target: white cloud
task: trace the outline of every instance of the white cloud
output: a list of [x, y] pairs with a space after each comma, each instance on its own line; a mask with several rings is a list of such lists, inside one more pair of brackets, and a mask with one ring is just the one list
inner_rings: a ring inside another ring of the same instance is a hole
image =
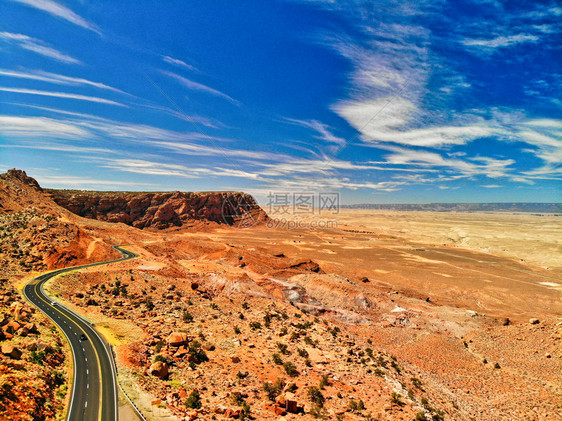
[[81, 64], [80, 61], [70, 56], [47, 45], [44, 41], [21, 34], [5, 32], [0, 32], [0, 40], [14, 44], [22, 48], [36, 53], [63, 63], [76, 64]]
[[381, 99], [361, 102], [341, 103], [335, 106], [334, 110], [362, 134], [362, 141], [367, 142], [389, 142], [413, 146], [438, 147], [445, 145], [455, 145], [463, 144], [480, 137], [488, 136], [494, 133], [492, 129], [483, 125], [455, 126], [432, 127], [420, 129], [397, 129], [407, 125], [416, 111], [416, 108], [413, 103], [402, 98], [387, 97]]
[[120, 188], [124, 187], [157, 186], [156, 184], [144, 183], [137, 181], [133, 182], [96, 179], [66, 175], [34, 175], [34, 177], [40, 184], [42, 186], [49, 188], [67, 188], [71, 186], [77, 189], [83, 189], [87, 186], [89, 187], [87, 188], [98, 187], [105, 189], [112, 187]]
[[0, 91], [34, 95], [55, 97], [79, 100], [100, 103], [119, 106], [123, 107], [127, 107], [127, 106], [118, 102], [102, 98], [83, 95], [58, 92], [47, 91], [26, 89], [20, 88], [14, 88], [0, 87]]
[[346, 140], [333, 134], [331, 131], [331, 127], [327, 125], [316, 120], [306, 120], [308, 121], [286, 118], [284, 120], [291, 123], [299, 125], [303, 127], [309, 128], [319, 133], [315, 137], [328, 143], [333, 143], [337, 145], [342, 146], [346, 143]]
[[93, 24], [87, 21], [68, 8], [52, 0], [12, 0], [29, 6], [45, 12], [79, 26], [97, 33], [97, 34], [101, 35], [99, 28]]
[[440, 168], [450, 174], [438, 176], [443, 181], [443, 177], [450, 179], [483, 175], [489, 178], [509, 177], [513, 180], [512, 168], [509, 168], [516, 162], [511, 159], [499, 159], [487, 157], [476, 157], [470, 158], [471, 162], [466, 160], [446, 158], [439, 154], [434, 152], [416, 150], [387, 145], [378, 147], [393, 152], [384, 157], [388, 165], [410, 165], [416, 167]]
[[42, 150], [55, 151], [68, 153], [95, 154], [101, 153], [104, 154], [110, 154], [116, 152], [109, 149], [92, 147], [71, 145], [66, 144], [54, 143], [48, 144], [35, 142], [28, 144], [12, 144], [0, 145], [0, 147], [11, 148]]
[[40, 137], [51, 137], [73, 139], [90, 136], [89, 132], [75, 125], [53, 119], [42, 117], [29, 117], [7, 116], [0, 116], [0, 133], [6, 136], [23, 137], [33, 138]]
[[188, 79], [176, 74], [172, 72], [165, 71], [161, 71], [161, 73], [176, 80], [181, 84], [189, 89], [194, 90], [205, 92], [215, 96], [221, 97], [228, 100], [236, 105], [240, 106], [240, 102], [227, 95], [215, 89], [210, 87]]
[[179, 59], [163, 55], [165, 56], [162, 56], [163, 61], [164, 61], [170, 64], [185, 68], [192, 71], [196, 71], [197, 69], [193, 66]]
[[250, 179], [257, 179], [259, 175], [249, 172], [218, 167], [206, 168], [164, 163], [139, 159], [119, 159], [97, 158], [91, 161], [101, 163], [101, 167], [114, 169], [119, 171], [135, 173], [147, 175], [170, 176], [189, 178], [202, 178], [211, 176], [224, 177], [236, 177]]
[[125, 92], [121, 90], [99, 82], [94, 82], [86, 79], [67, 76], [38, 70], [20, 71], [4, 69], [0, 69], [0, 75], [3, 76], [18, 78], [41, 81], [55, 84], [73, 86], [89, 86], [104, 90], [108, 90], [119, 93], [125, 94]]
[[524, 34], [516, 34], [518, 35], [502, 36], [498, 36], [494, 38], [490, 39], [464, 39], [460, 42], [465, 45], [469, 47], [477, 47], [487, 49], [491, 49], [502, 48], [511, 46], [522, 43], [533, 42], [537, 42], [540, 38], [534, 35]]

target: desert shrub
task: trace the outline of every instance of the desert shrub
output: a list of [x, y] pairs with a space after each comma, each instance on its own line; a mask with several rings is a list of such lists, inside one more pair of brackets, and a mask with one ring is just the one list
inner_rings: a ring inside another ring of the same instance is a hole
[[313, 416], [314, 418], [319, 419], [327, 419], [327, 413], [326, 409], [322, 406], [318, 405], [314, 405], [309, 411], [309, 414]]
[[281, 357], [278, 353], [274, 353], [272, 356], [272, 361], [273, 359], [274, 364], [278, 365], [282, 365], [283, 363], [283, 361]]
[[205, 352], [201, 347], [201, 344], [196, 340], [195, 340], [190, 343], [188, 353], [195, 358], [193, 362], [196, 364], [199, 364], [205, 362], [209, 360]]
[[164, 346], [164, 342], [161, 340], [159, 340], [155, 345], [155, 352], [159, 352], [162, 348]]
[[244, 399], [241, 404], [242, 412], [240, 416], [240, 420], [242, 420], [242, 421], [248, 418], [250, 418], [251, 410], [250, 406]]
[[167, 358], [162, 355], [159, 354], [154, 357], [154, 362], [158, 362], [158, 361], [169, 364], [170, 362]]
[[314, 386], [310, 386], [307, 390], [307, 395], [309, 400], [314, 403], [320, 407], [323, 407], [325, 400], [325, 398], [319, 388]]
[[500, 364], [496, 362], [494, 365], [495, 370], [496, 369], [500, 369], [501, 368]]
[[308, 336], [305, 336], [304, 341], [307, 345], [314, 347], [316, 346], [315, 342]]
[[363, 401], [360, 399], [357, 401], [351, 399], [348, 405], [348, 409], [353, 412], [358, 412], [362, 411], [366, 409]]
[[182, 316], [183, 321], [189, 323], [191, 323], [192, 322], [194, 318], [192, 314], [189, 311], [185, 310], [184, 310]]
[[308, 321], [304, 323], [298, 323], [294, 325], [297, 329], [306, 330], [310, 328], [313, 324], [312, 322]]
[[277, 396], [279, 396], [282, 391], [284, 387], [285, 383], [283, 380], [278, 378], [274, 383], [268, 382], [264, 382], [263, 385], [263, 390], [267, 393], [268, 397], [271, 401], [274, 401]]
[[197, 390], [193, 390], [188, 397], [184, 405], [188, 408], [194, 409], [198, 409], [202, 406], [199, 392]]
[[288, 361], [284, 363], [283, 366], [287, 374], [292, 377], [295, 377], [299, 375], [299, 372], [298, 372], [296, 367], [292, 362]]
[[331, 385], [331, 383], [327, 374], [323, 374], [319, 383], [319, 387], [320, 389], [324, 389], [326, 387]]
[[238, 392], [233, 392], [231, 395], [231, 400], [234, 405], [241, 405], [244, 400], [244, 396], [242, 393]]
[[238, 335], [239, 333], [240, 335], [241, 331], [238, 326], [234, 326], [234, 333]]
[[261, 323], [256, 321], [257, 322], [251, 322], [250, 324], [250, 328], [253, 330], [257, 330], [261, 329]]
[[289, 355], [290, 353], [288, 350], [288, 345], [280, 342], [276, 342], [278, 343], [276, 344], [280, 352], [285, 355]]
[[411, 380], [412, 383], [415, 388], [422, 390], [422, 384], [421, 380], [415, 377], [412, 377]]
[[264, 317], [264, 324], [266, 328], [269, 328], [271, 324], [271, 315], [268, 313], [266, 313]]
[[150, 311], [153, 310], [155, 306], [151, 299], [149, 298], [147, 298], [145, 302], [145, 306], [149, 312]]
[[43, 365], [44, 360], [46, 355], [45, 351], [31, 351], [29, 359], [32, 362], [39, 365]]
[[400, 394], [396, 392], [392, 392], [392, 394], [390, 398], [391, 403], [393, 404], [400, 405], [400, 406], [404, 404], [403, 403], [401, 399], [401, 395]]
[[309, 354], [308, 353], [305, 349], [297, 348], [297, 352], [299, 355], [300, 356], [304, 358], [308, 358]]
[[426, 416], [424, 412], [419, 412], [416, 414], [415, 421], [425, 421], [427, 420]]
[[249, 309], [249, 306], [247, 302], [245, 302], [242, 304], [242, 308], [246, 310]]

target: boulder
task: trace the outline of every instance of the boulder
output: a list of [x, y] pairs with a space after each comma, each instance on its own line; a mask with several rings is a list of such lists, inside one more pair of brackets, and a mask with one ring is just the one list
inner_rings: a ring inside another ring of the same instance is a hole
[[241, 416], [242, 412], [242, 410], [240, 409], [227, 409], [224, 414], [224, 417], [229, 418], [238, 418]]
[[297, 413], [298, 409], [296, 398], [294, 394], [295, 393], [288, 392], [286, 393], [285, 394], [285, 408], [287, 412], [292, 413]]
[[168, 337], [166, 340], [167, 345], [176, 346], [187, 345], [189, 341], [188, 335], [186, 333], [180, 332], [172, 332]]
[[167, 364], [160, 361], [158, 361], [153, 364], [150, 367], [148, 371], [151, 375], [155, 376], [161, 379], [163, 379], [167, 377], [169, 372], [169, 369]]
[[3, 344], [1, 348], [2, 352], [2, 354], [6, 355], [14, 359], [18, 359], [21, 357], [22, 353], [18, 348], [13, 345], [9, 344]]
[[538, 324], [540, 323], [539, 319], [535, 318], [531, 318], [529, 321], [530, 324], [535, 325], [533, 324]]

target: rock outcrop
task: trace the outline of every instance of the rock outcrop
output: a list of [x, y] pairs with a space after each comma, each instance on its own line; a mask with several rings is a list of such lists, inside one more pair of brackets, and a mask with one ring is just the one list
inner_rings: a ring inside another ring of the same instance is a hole
[[171, 227], [188, 225], [197, 221], [207, 221], [243, 227], [249, 227], [264, 223], [269, 217], [250, 195], [240, 192], [173, 192], [151, 193], [76, 191], [70, 190], [48, 190], [56, 203], [79, 216], [110, 222], [121, 222], [141, 229], [146, 228], [164, 229]]

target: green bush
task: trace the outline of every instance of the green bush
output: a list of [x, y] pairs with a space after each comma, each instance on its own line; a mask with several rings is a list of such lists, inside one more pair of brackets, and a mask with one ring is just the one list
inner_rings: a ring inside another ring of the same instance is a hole
[[184, 405], [188, 408], [194, 409], [198, 409], [202, 406], [199, 392], [197, 390], [193, 390], [188, 397]]

